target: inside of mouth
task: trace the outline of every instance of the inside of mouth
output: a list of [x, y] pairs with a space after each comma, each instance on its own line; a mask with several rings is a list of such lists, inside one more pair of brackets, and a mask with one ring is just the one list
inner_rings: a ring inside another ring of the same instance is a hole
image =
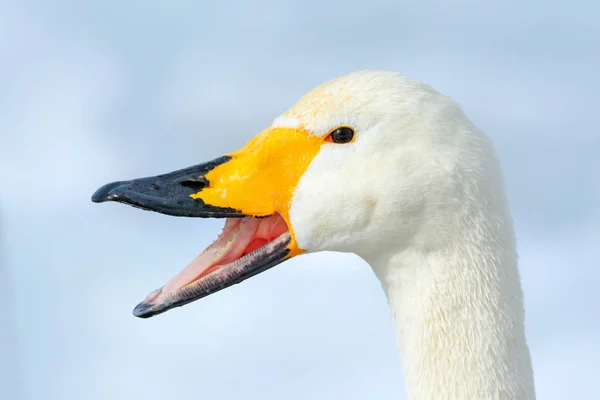
[[[196, 257], [192, 262], [165, 285], [158, 296], [163, 298], [194, 282], [256, 250], [260, 251], [261, 247], [274, 240], [283, 234], [289, 232], [286, 222], [278, 213], [270, 216], [261, 218], [248, 217], [240, 218], [227, 218], [222, 232], [216, 240]], [[154, 301], [161, 301], [157, 297]]]

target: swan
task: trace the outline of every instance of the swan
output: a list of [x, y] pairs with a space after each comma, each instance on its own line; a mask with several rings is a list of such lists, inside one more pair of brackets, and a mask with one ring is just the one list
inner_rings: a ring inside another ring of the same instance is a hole
[[381, 283], [393, 315], [408, 399], [535, 399], [532, 365], [524, 328], [524, 311], [513, 224], [506, 198], [501, 168], [490, 139], [470, 121], [456, 102], [427, 85], [394, 72], [370, 70], [346, 74], [315, 87], [242, 148], [208, 162], [161, 175], [106, 184], [93, 193], [93, 202], [114, 201], [172, 216], [225, 218], [224, 229], [215, 242], [161, 288], [154, 291], [132, 311], [137, 317], [148, 318], [219, 291], [296, 256], [321, 251], [352, 252], [368, 263]]

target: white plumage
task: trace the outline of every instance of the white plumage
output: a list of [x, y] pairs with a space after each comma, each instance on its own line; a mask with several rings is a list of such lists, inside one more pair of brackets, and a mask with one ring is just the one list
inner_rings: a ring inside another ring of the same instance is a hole
[[506, 199], [501, 169], [490, 140], [472, 124], [454, 101], [427, 86], [391, 72], [365, 71], [347, 75], [321, 85], [306, 95], [292, 108], [274, 121], [273, 125], [305, 129], [320, 135], [339, 125], [352, 125], [357, 131], [355, 143], [322, 147], [301, 178], [293, 196], [290, 214], [291, 226], [300, 247], [310, 252], [329, 250], [356, 253], [369, 263], [380, 280], [394, 314], [409, 399], [535, 399], [531, 362], [524, 331], [524, 314], [513, 227]]

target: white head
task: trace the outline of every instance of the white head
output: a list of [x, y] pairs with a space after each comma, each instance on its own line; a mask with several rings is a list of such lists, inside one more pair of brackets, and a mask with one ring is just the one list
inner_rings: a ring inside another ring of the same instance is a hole
[[429, 251], [443, 247], [455, 237], [457, 226], [469, 211], [468, 203], [481, 201], [484, 195], [487, 202], [504, 204], [502, 182], [496, 159], [488, 139], [473, 126], [456, 103], [425, 85], [392, 72], [366, 71], [347, 75], [323, 84], [307, 94], [291, 109], [275, 120], [272, 127], [300, 128], [322, 138], [340, 126], [351, 127], [355, 132], [354, 141], [344, 144], [328, 143], [322, 146], [300, 178], [290, 205], [290, 223], [300, 247], [308, 251], [332, 250], [357, 253], [365, 256], [391, 248], [396, 252], [410, 245]]

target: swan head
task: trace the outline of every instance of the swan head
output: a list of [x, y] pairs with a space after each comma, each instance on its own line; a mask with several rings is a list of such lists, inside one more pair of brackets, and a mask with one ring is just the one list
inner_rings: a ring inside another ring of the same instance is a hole
[[366, 259], [382, 256], [391, 249], [397, 251], [405, 248], [436, 249], [451, 240], [464, 208], [469, 206], [477, 195], [469, 185], [482, 190], [478, 183], [488, 170], [483, 164], [492, 156], [485, 137], [473, 128], [456, 103], [427, 86], [395, 73], [380, 71], [364, 71], [346, 75], [322, 84], [308, 93], [242, 148], [209, 162], [158, 176], [111, 183], [100, 188], [92, 197], [94, 202], [115, 201], [175, 216], [226, 218], [223, 234], [185, 269], [164, 286], [150, 294], [133, 312], [140, 317], [148, 317], [201, 298], [252, 276], [299, 254], [322, 251], [353, 252]]

